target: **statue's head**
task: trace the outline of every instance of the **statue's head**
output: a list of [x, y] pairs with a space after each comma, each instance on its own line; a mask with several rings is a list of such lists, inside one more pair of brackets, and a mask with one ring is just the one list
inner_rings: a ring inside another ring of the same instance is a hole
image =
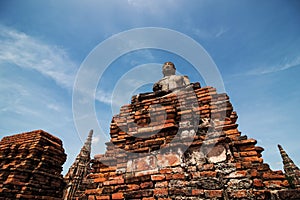
[[165, 62], [162, 68], [163, 73], [164, 77], [167, 76], [175, 75], [176, 71], [175, 65], [171, 62]]

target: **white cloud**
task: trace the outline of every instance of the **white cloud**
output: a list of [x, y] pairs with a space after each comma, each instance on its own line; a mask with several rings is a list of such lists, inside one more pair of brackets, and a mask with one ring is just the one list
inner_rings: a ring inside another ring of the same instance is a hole
[[69, 57], [66, 51], [60, 47], [54, 46], [49, 45], [31, 36], [8, 27], [0, 25], [1, 32], [0, 33], [0, 63], [7, 63], [14, 64], [20, 67], [29, 69], [33, 69], [46, 76], [52, 79], [59, 85], [65, 88], [71, 89], [73, 85], [74, 80], [76, 71], [76, 65]]
[[291, 59], [291, 60], [286, 58], [284, 64], [279, 67], [279, 71], [284, 70], [300, 65], [300, 56], [296, 57], [295, 59]]
[[98, 100], [100, 102], [107, 104], [111, 104], [112, 102], [112, 94], [113, 93], [109, 92], [99, 89], [100, 90], [97, 90], [96, 94], [96, 98], [95, 96], [96, 100]]
[[264, 65], [263, 67], [257, 68], [245, 74], [250, 75], [261, 75], [268, 74], [285, 70], [289, 69], [293, 67], [296, 67], [300, 65], [300, 56], [295, 57], [297, 58], [289, 58], [285, 57], [285, 59], [278, 64], [272, 65], [274, 66]]
[[100, 136], [98, 135], [96, 136], [94, 136], [92, 140], [92, 144], [94, 145], [98, 144], [100, 140]]
[[46, 106], [50, 109], [58, 112], [62, 110], [61, 109], [58, 105], [54, 104], [49, 104]]

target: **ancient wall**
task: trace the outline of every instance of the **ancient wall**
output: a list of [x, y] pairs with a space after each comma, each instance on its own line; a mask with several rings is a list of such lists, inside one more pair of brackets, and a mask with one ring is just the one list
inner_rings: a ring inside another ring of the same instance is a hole
[[64, 185], [62, 173], [62, 166], [66, 159], [66, 155], [62, 146], [61, 140], [41, 130], [34, 131], [5, 137], [0, 141], [0, 200], [12, 199], [37, 199], [58, 200], [62, 198]]
[[256, 140], [241, 135], [236, 124], [237, 116], [226, 94], [217, 94], [215, 89], [211, 87], [200, 88], [199, 84], [193, 84], [192, 88], [183, 88], [174, 93], [160, 92], [141, 94], [133, 97], [131, 104], [122, 106], [119, 114], [113, 117], [110, 129], [111, 140], [107, 144], [107, 151], [102, 155], [96, 155], [92, 162], [92, 173], [87, 177], [94, 182], [85, 192], [87, 199], [141, 199], [145, 200], [164, 199], [271, 199], [300, 199], [299, 190], [292, 190], [282, 171], [272, 171], [262, 158], [263, 148], [256, 146]]

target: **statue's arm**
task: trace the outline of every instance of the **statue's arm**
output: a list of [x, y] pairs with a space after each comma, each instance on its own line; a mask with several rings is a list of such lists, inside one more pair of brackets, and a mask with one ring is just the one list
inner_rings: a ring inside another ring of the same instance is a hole
[[158, 82], [154, 84], [153, 87], [153, 91], [156, 92], [161, 90], [162, 88], [161, 84]]
[[184, 75], [186, 76], [183, 76], [183, 84], [186, 85], [190, 85], [190, 81], [188, 77], [189, 76]]

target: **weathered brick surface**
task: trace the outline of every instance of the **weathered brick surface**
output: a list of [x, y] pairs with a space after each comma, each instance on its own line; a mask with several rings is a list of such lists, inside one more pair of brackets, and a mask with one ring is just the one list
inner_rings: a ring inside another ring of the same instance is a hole
[[40, 130], [4, 137], [0, 142], [0, 199], [42, 199], [57, 200], [62, 198], [64, 185], [63, 178], [61, 174], [62, 170], [62, 166], [66, 159], [66, 155], [62, 146], [61, 140], [41, 130]]
[[256, 146], [256, 140], [241, 135], [236, 124], [237, 116], [226, 94], [217, 94], [215, 88], [209, 87], [200, 88], [199, 84], [193, 84], [193, 88], [189, 90], [184, 88], [174, 93], [162, 92], [141, 94], [133, 97], [131, 104], [122, 106], [119, 114], [113, 117], [110, 129], [111, 140], [107, 144], [107, 151], [102, 155], [96, 155], [92, 162], [92, 173], [89, 177], [94, 177], [95, 188], [102, 188], [96, 191], [86, 190], [87, 199], [205, 199], [283, 199], [287, 197], [300, 198], [299, 191], [292, 190], [282, 171], [273, 171], [263, 161], [261, 154], [263, 148]]
[[[69, 169], [67, 173], [64, 177], [64, 180], [66, 184], [66, 186], [64, 190], [63, 200], [69, 200], [78, 198], [82, 196], [84, 196], [85, 190], [90, 188], [90, 187], [94, 188], [93, 187], [92, 181], [99, 182], [103, 182], [107, 179], [100, 177], [102, 176], [97, 176], [95, 177], [96, 179], [91, 180], [87, 178], [87, 176], [90, 172], [90, 156], [92, 140], [93, 130], [91, 130], [88, 135], [87, 139], [76, 158], [74, 162]], [[89, 191], [90, 192], [93, 190]]]
[[286, 177], [289, 183], [292, 187], [292, 188], [296, 188], [300, 189], [300, 169], [296, 166], [292, 160], [287, 154], [281, 146], [282, 145], [278, 145], [279, 150], [282, 158], [285, 174]]

